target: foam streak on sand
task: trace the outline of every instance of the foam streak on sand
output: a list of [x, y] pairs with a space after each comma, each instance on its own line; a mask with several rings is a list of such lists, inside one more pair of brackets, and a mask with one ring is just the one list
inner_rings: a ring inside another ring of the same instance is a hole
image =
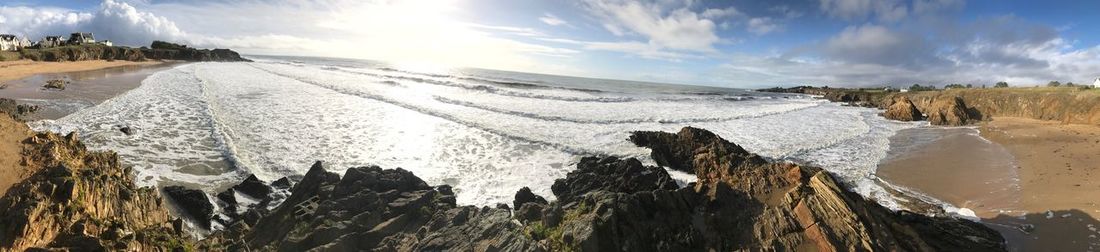
[[[647, 152], [624, 141], [631, 130], [674, 131], [684, 126], [704, 127], [764, 157], [812, 162], [837, 174], [841, 180], [861, 193], [878, 199], [888, 206], [896, 206], [887, 193], [873, 182], [876, 163], [885, 156], [889, 137], [899, 130], [920, 124], [890, 122], [878, 117], [875, 109], [844, 107], [805, 97], [755, 93], [742, 90], [692, 90], [701, 88], [639, 84], [656, 90], [630, 93], [615, 87], [636, 84], [587, 79], [574, 83], [568, 78], [508, 73], [492, 78], [467, 73], [423, 74], [368, 66], [332, 66], [319, 63], [293, 63], [279, 61], [260, 63], [197, 63], [158, 73], [144, 81], [142, 86], [101, 105], [58, 120], [35, 123], [36, 128], [59, 131], [78, 130], [93, 147], [116, 150], [141, 173], [138, 178], [147, 183], [210, 183], [223, 185], [247, 171], [267, 180], [303, 174], [313, 160], [324, 160], [334, 169], [368, 164], [409, 169], [432, 184], [453, 184], [460, 204], [486, 205], [510, 201], [516, 188], [530, 186], [536, 194], [549, 195], [553, 180], [564, 176], [581, 155], [596, 154], [646, 158]], [[139, 133], [129, 137], [117, 131], [118, 124], [135, 126]]]

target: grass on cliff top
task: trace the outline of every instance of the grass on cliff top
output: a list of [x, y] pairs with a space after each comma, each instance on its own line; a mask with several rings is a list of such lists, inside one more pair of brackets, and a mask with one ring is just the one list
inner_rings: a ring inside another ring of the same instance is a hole
[[1086, 88], [1078, 86], [1079, 87], [1020, 87], [998, 88], [991, 88], [951, 89], [944, 90], [944, 92], [975, 92], [998, 93], [1016, 93], [1023, 94], [1046, 93], [1058, 93], [1077, 94], [1091, 96], [1095, 96], [1100, 95], [1100, 89], [1094, 88]]
[[18, 60], [22, 58], [19, 52], [12, 52], [2, 51], [4, 52], [0, 52], [0, 61], [9, 61]]

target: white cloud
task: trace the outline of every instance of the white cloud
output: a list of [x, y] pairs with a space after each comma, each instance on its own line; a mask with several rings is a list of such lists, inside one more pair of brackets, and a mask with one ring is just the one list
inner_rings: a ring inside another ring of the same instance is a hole
[[774, 32], [782, 30], [782, 26], [775, 23], [771, 18], [767, 17], [758, 17], [756, 18], [752, 18], [749, 20], [747, 30], [752, 33], [758, 35], [763, 35]]
[[555, 26], [563, 25], [567, 25], [569, 23], [553, 15], [545, 12], [543, 16], [539, 18], [540, 21], [548, 25]]
[[179, 29], [174, 23], [162, 17], [157, 16], [151, 13], [139, 11], [129, 4], [112, 0], [104, 0], [95, 11], [85, 12], [49, 7], [0, 7], [0, 16], [6, 17], [0, 23], [0, 27], [4, 27], [15, 33], [36, 39], [49, 35], [66, 35], [72, 32], [83, 31], [95, 33], [98, 39], [108, 39], [120, 44], [133, 45], [146, 45], [153, 40], [157, 39], [170, 40], [183, 38], [186, 34]]
[[891, 22], [898, 21], [906, 17], [908, 13], [908, 9], [905, 4], [897, 0], [820, 0], [820, 6], [821, 10], [830, 16], [852, 21], [860, 21], [875, 16], [878, 20]]
[[721, 9], [708, 9], [704, 10], [701, 14], [702, 17], [710, 19], [714, 19], [730, 17], [736, 17], [744, 15], [733, 6]]
[[712, 21], [693, 12], [685, 6], [669, 8], [666, 3], [647, 3], [623, 0], [589, 0], [585, 2], [589, 10], [604, 21], [603, 26], [615, 35], [622, 36], [633, 34], [641, 35], [648, 39], [651, 44], [672, 49], [702, 52], [714, 52], [713, 44], [721, 41], [715, 32], [716, 24]]

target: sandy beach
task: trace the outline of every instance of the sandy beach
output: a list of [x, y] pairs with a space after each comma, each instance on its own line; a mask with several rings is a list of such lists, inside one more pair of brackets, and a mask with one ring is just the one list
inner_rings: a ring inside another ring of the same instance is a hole
[[37, 74], [48, 73], [58, 73], [84, 71], [114, 67], [127, 66], [143, 66], [161, 64], [165, 62], [159, 61], [142, 61], [138, 62], [130, 61], [114, 61], [98, 60], [71, 62], [42, 62], [26, 60], [19, 60], [15, 61], [10, 61], [0, 62], [0, 82], [4, 82], [23, 78]]
[[[27, 118], [31, 120], [44, 119], [56, 119], [84, 108], [92, 106], [126, 91], [140, 86], [142, 80], [153, 73], [177, 65], [169, 62], [155, 61], [138, 62], [120, 61], [42, 62], [16, 61], [0, 63], [0, 75], [4, 80], [0, 89], [0, 98], [14, 99], [21, 103], [37, 105], [41, 108]], [[46, 89], [42, 87], [47, 81], [57, 79], [68, 82], [64, 90]]]
[[972, 209], [987, 225], [1001, 232], [1009, 242], [1010, 251], [1085, 251], [1100, 248], [1099, 229], [1100, 203], [1099, 163], [1090, 156], [1100, 153], [1100, 127], [1011, 117], [995, 117], [992, 121], [984, 123], [978, 128], [925, 128], [901, 132], [890, 140], [901, 145], [924, 141], [907, 150], [892, 150], [895, 154], [880, 165], [878, 175], [896, 185], [912, 189], [960, 207]]

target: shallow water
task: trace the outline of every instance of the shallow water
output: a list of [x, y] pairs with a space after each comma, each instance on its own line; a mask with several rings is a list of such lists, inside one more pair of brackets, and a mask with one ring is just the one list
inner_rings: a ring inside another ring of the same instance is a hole
[[[295, 58], [281, 58], [252, 63], [195, 63], [160, 72], [144, 80], [142, 86], [96, 106], [56, 120], [35, 122], [34, 128], [64, 132], [76, 130], [92, 148], [117, 150], [126, 162], [135, 166], [141, 184], [190, 184], [203, 186], [212, 192], [240, 180], [245, 174], [253, 173], [265, 180], [303, 175], [313, 161], [322, 159], [330, 170], [340, 172], [351, 166], [375, 165], [406, 168], [432, 184], [446, 183], [455, 187], [460, 204], [488, 205], [511, 201], [515, 190], [528, 185], [538, 194], [552, 197], [549, 186], [568, 172], [583, 155], [616, 155], [646, 159], [647, 151], [625, 141], [632, 130], [675, 131], [684, 126], [702, 127], [765, 157], [808, 162], [828, 169], [854, 190], [896, 209], [896, 201], [875, 183], [875, 167], [886, 155], [890, 137], [898, 130], [915, 127], [920, 124], [885, 121], [874, 109], [846, 107], [805, 96], [758, 93], [744, 90], [617, 81], [482, 70], [455, 70], [429, 73], [400, 69], [374, 62]], [[137, 128], [137, 134], [128, 137], [117, 130], [122, 126]]]

